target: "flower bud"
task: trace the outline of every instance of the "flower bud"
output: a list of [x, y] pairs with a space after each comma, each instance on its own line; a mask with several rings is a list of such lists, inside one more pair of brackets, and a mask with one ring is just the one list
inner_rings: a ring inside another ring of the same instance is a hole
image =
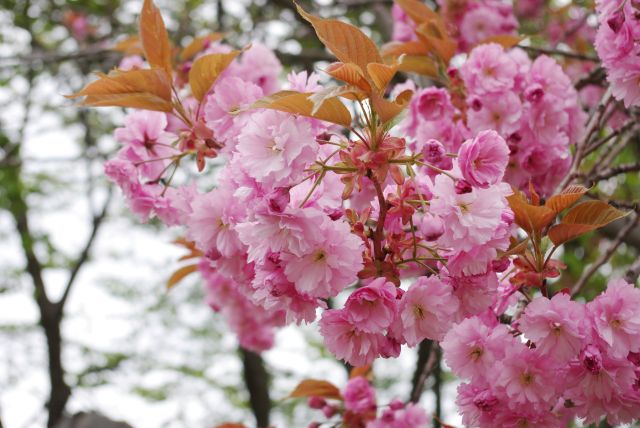
[[312, 396], [308, 398], [308, 404], [309, 408], [314, 409], [323, 409], [323, 407], [327, 405], [326, 401], [324, 398], [316, 396]]

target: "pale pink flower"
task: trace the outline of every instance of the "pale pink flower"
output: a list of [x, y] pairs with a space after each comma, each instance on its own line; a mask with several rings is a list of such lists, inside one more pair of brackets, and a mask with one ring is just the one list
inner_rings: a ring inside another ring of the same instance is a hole
[[618, 358], [626, 357], [629, 352], [640, 352], [640, 290], [621, 279], [617, 279], [610, 282], [606, 290], [592, 301], [587, 304], [587, 312], [593, 323], [594, 330], [598, 337], [611, 347], [611, 355]]
[[229, 76], [221, 79], [215, 84], [213, 92], [207, 98], [204, 107], [204, 116], [207, 127], [213, 131], [214, 137], [218, 142], [225, 143], [230, 146], [227, 150], [233, 149], [236, 143], [236, 139], [246, 123], [249, 116], [247, 112], [240, 113], [242, 109], [247, 107], [263, 95], [262, 89], [253, 83], [245, 81], [235, 76]]
[[424, 339], [441, 340], [449, 329], [453, 321], [453, 317], [458, 308], [459, 302], [452, 293], [452, 288], [435, 277], [420, 277], [401, 298], [399, 314], [402, 324], [403, 336], [408, 345], [414, 346]]
[[500, 402], [500, 398], [493, 392], [488, 384], [482, 380], [459, 384], [457, 390], [456, 404], [462, 415], [462, 421], [465, 426], [472, 427], [491, 427], [495, 420], [495, 416], [499, 411], [501, 407], [506, 407]]
[[460, 69], [461, 75], [469, 92], [478, 95], [482, 95], [494, 93], [501, 93], [513, 88], [517, 70], [516, 64], [511, 57], [506, 54], [501, 46], [495, 43], [489, 43], [480, 45], [472, 50], [467, 61], [463, 65]]
[[519, 328], [524, 333], [525, 337], [536, 344], [536, 348], [540, 354], [547, 355], [560, 362], [565, 362], [577, 356], [582, 346], [585, 335], [583, 326], [584, 312], [583, 305], [572, 301], [570, 295], [563, 293], [558, 293], [550, 300], [541, 296], [536, 298], [528, 304], [526, 309], [519, 321]]
[[485, 244], [492, 240], [496, 232], [503, 222], [502, 217], [503, 211], [509, 211], [506, 196], [510, 195], [512, 191], [505, 182], [485, 189], [474, 187], [467, 193], [457, 194], [456, 189], [456, 183], [449, 177], [441, 174], [435, 177], [435, 183], [432, 191], [434, 196], [430, 203], [430, 211], [434, 214], [440, 216], [446, 225], [445, 232], [438, 241], [444, 247], [452, 248], [458, 251], [471, 251], [474, 247]]
[[497, 377], [493, 380], [489, 380], [503, 389], [505, 394], [509, 397], [509, 402], [512, 407], [532, 405], [537, 408], [543, 408], [549, 405], [556, 393], [556, 385], [557, 379], [550, 360], [534, 350], [529, 349], [523, 345], [508, 347], [506, 353], [497, 371]]
[[270, 187], [282, 187], [292, 185], [305, 177], [305, 168], [316, 160], [318, 147], [308, 121], [288, 114], [271, 110], [253, 112], [238, 139], [237, 149], [242, 165], [249, 175], [265, 186]]
[[215, 250], [225, 257], [230, 257], [237, 253], [244, 252], [245, 247], [239, 238], [234, 226], [242, 218], [244, 213], [241, 206], [236, 203], [228, 188], [217, 188], [206, 194], [196, 196], [192, 203], [192, 212], [187, 221], [187, 236], [205, 253]]
[[325, 298], [332, 297], [357, 280], [357, 274], [363, 267], [362, 253], [363, 249], [362, 240], [350, 232], [350, 226], [344, 221], [332, 221], [328, 217], [324, 217], [323, 221], [315, 226], [322, 238], [314, 242], [307, 237], [306, 245], [311, 247], [301, 255], [284, 252], [281, 257], [285, 266], [285, 274], [290, 281], [294, 283], [298, 292], [314, 297]]
[[323, 223], [324, 215], [319, 211], [312, 209], [303, 209], [290, 207], [281, 213], [273, 213], [257, 214], [255, 220], [239, 223], [236, 227], [240, 240], [249, 247], [248, 252], [248, 261], [252, 262], [263, 258], [270, 252], [286, 252], [294, 256], [302, 257], [313, 249], [314, 244], [324, 239], [318, 226]]
[[179, 153], [177, 149], [170, 145], [178, 139], [175, 135], [165, 131], [167, 124], [166, 114], [160, 112], [140, 110], [128, 114], [124, 120], [124, 127], [114, 130], [114, 137], [125, 146], [122, 150], [122, 155], [132, 162], [136, 163], [141, 175], [150, 180], [158, 180], [169, 161], [168, 157]]
[[501, 135], [507, 136], [517, 131], [520, 127], [520, 122], [522, 111], [522, 107], [519, 97], [511, 91], [508, 91], [503, 93], [484, 96], [482, 98], [480, 110], [469, 109], [467, 113], [468, 119], [468, 125], [471, 131], [475, 133], [485, 130], [495, 130]]
[[501, 325], [494, 329], [489, 328], [478, 317], [471, 317], [464, 320], [449, 330], [441, 344], [444, 354], [444, 358], [447, 364], [457, 376], [468, 379], [485, 378], [494, 370], [497, 362], [504, 357], [505, 351], [514, 344], [513, 338], [508, 332], [506, 327]]
[[249, 50], [241, 56], [239, 61], [235, 61], [228, 69], [226, 74], [236, 76], [242, 79], [253, 83], [261, 88], [265, 95], [269, 95], [279, 90], [279, 79], [282, 69], [282, 65], [272, 50], [260, 43], [253, 42]]
[[578, 416], [584, 418], [586, 423], [591, 423], [601, 419], [604, 414], [614, 415], [624, 408], [625, 395], [632, 391], [635, 378], [634, 365], [626, 359], [615, 359], [605, 353], [603, 348], [593, 345], [586, 345], [580, 353], [579, 359], [571, 364], [567, 373], [565, 381], [566, 389], [566, 396], [574, 405]]

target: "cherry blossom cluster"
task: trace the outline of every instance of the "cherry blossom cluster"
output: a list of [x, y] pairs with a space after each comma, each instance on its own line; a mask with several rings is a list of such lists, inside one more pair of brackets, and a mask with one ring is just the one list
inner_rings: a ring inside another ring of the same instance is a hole
[[[471, 135], [487, 129], [495, 130], [507, 141], [510, 151], [510, 160], [505, 180], [514, 186], [525, 189], [531, 180], [538, 193], [549, 195], [565, 174], [571, 162], [570, 145], [577, 141], [584, 126], [585, 116], [578, 101], [577, 94], [569, 78], [556, 61], [544, 54], [531, 61], [524, 51], [517, 48], [506, 51], [499, 44], [489, 43], [474, 48], [467, 59], [459, 69], [451, 69], [450, 74], [458, 88], [454, 96], [447, 89], [430, 87], [418, 91], [411, 102], [409, 114], [402, 125], [405, 133], [413, 138], [412, 144], [418, 149], [434, 138], [445, 143], [447, 152], [456, 151], [460, 144]], [[464, 91], [464, 100], [459, 100], [457, 94]]]
[[[143, 222], [155, 217], [168, 226], [181, 226], [196, 269], [204, 279], [207, 303], [224, 317], [243, 347], [259, 352], [273, 347], [276, 329], [288, 324], [317, 322], [328, 351], [357, 368], [369, 365], [377, 358], [397, 358], [403, 345], [414, 346], [427, 339], [441, 343], [448, 366], [466, 382], [460, 386], [457, 401], [467, 426], [561, 426], [576, 416], [591, 422], [605, 415], [615, 424], [640, 417], [640, 291], [622, 281], [612, 281], [607, 290], [590, 303], [577, 303], [561, 292], [550, 298], [546, 279], [559, 275], [560, 262], [537, 255], [535, 268], [524, 250], [518, 252], [517, 211], [508, 204], [514, 188], [526, 189], [533, 203], [519, 202], [532, 212], [551, 212], [547, 228], [558, 213], [540, 204], [539, 195], [550, 196], [571, 165], [570, 146], [579, 139], [586, 118], [568, 76], [556, 61], [542, 54], [532, 61], [521, 48], [506, 50], [497, 43], [475, 44], [493, 35], [512, 33], [517, 26], [510, 7], [498, 2], [442, 3], [447, 24], [459, 29], [458, 44], [471, 52], [459, 56], [461, 66], [449, 69], [446, 86], [415, 90], [404, 118], [396, 128], [387, 109], [405, 105], [388, 101], [367, 82], [350, 93], [360, 114], [352, 129], [316, 119], [304, 106], [327, 94], [316, 73], [290, 73], [284, 83], [280, 78], [282, 67], [272, 51], [257, 43], [238, 55], [198, 100], [187, 85], [192, 60], [180, 62], [171, 87], [177, 94], [169, 112], [133, 110], [114, 134], [122, 149], [105, 164], [106, 175], [120, 187], [131, 209]], [[421, 408], [395, 400], [385, 406], [376, 405], [374, 389], [365, 377], [355, 376], [344, 389], [340, 406], [314, 396], [308, 404], [329, 419], [338, 414], [348, 426], [399, 428], [429, 426], [429, 419]], [[405, 41], [414, 38], [413, 23], [396, 7], [396, 39]], [[204, 42], [199, 56], [234, 52], [222, 42]], [[302, 104], [264, 105], [292, 93], [304, 94]], [[134, 70], [145, 67], [142, 57], [128, 56], [120, 68]], [[606, 25], [615, 38], [636, 15]], [[216, 171], [193, 178], [193, 172], [180, 166], [193, 158], [199, 173], [214, 166]], [[416, 85], [409, 81], [394, 88], [395, 101]], [[328, 70], [350, 80], [335, 70], [358, 70], [358, 65], [339, 63]], [[540, 254], [541, 233], [530, 238]], [[398, 66], [371, 62], [372, 70]], [[531, 298], [539, 287], [544, 296]]]
[[[314, 395], [308, 399], [308, 406], [313, 409], [321, 410], [328, 423], [336, 416], [340, 417], [345, 426], [373, 428], [431, 428], [431, 419], [422, 408], [412, 403], [405, 403], [397, 398], [385, 405], [378, 405], [376, 401], [375, 390], [367, 379], [362, 376], [355, 376], [350, 379], [341, 392], [342, 401], [338, 404], [332, 404], [331, 401]], [[309, 424], [309, 428], [319, 428], [323, 424], [319, 422], [313, 422]]]
[[[513, 13], [511, 3], [498, 0], [467, 0], [463, 1], [441, 0], [437, 2], [441, 7], [442, 15], [445, 20], [447, 30], [458, 43], [459, 51], [467, 51], [476, 45], [494, 36], [503, 35], [515, 35], [519, 24]], [[415, 24], [398, 5], [393, 4], [392, 13], [394, 19], [393, 40], [403, 42], [416, 40], [415, 29]]]
[[577, 416], [587, 423], [597, 422], [605, 414], [611, 424], [629, 423], [640, 416], [640, 291], [622, 280], [610, 281], [606, 291], [587, 304], [572, 301], [569, 295], [560, 292], [550, 299], [542, 296], [534, 298], [527, 306], [522, 316], [509, 326], [497, 322], [495, 317], [472, 317], [464, 320], [449, 331], [442, 343], [445, 361], [454, 373], [467, 382], [459, 385], [457, 403], [463, 415], [463, 423], [468, 427], [526, 426], [563, 427]]
[[599, 24], [595, 41], [595, 48], [607, 73], [607, 78], [610, 83], [613, 96], [617, 99], [624, 101], [625, 106], [628, 107], [640, 105], [640, 67], [638, 60], [640, 53], [640, 6], [637, 2], [628, 0], [601, 0], [596, 3]]

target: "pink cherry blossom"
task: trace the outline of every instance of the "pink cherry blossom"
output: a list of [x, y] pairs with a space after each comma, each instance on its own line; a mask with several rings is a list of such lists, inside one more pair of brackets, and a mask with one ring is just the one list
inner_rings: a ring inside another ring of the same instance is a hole
[[463, 177], [472, 185], [485, 188], [491, 185], [499, 183], [502, 179], [509, 157], [509, 150], [505, 141], [498, 133], [492, 130], [482, 131], [472, 140], [467, 140], [461, 147], [458, 156], [458, 161]]
[[526, 338], [534, 342], [538, 351], [543, 355], [547, 355], [561, 362], [565, 362], [577, 356], [583, 344], [585, 337], [583, 324], [584, 314], [583, 305], [572, 301], [569, 295], [562, 293], [558, 293], [550, 300], [544, 297], [539, 297], [530, 302], [519, 322], [520, 329], [524, 333]]
[[382, 331], [391, 325], [396, 315], [397, 310], [396, 291], [396, 286], [392, 283], [385, 280], [385, 278], [378, 278], [367, 285], [358, 289], [351, 294], [345, 304], [345, 309], [348, 313], [353, 323], [358, 326], [361, 330], [372, 333]]
[[504, 55], [504, 50], [500, 45], [493, 43], [487, 43], [479, 46], [472, 50], [468, 59], [461, 68], [460, 72], [469, 90], [474, 94], [481, 95], [500, 93], [512, 89], [514, 85], [514, 81], [517, 71], [516, 63], [508, 56]]
[[367, 380], [362, 376], [357, 376], [350, 379], [347, 383], [342, 393], [346, 409], [355, 413], [362, 413], [377, 409], [376, 408], [375, 391]]
[[604, 293], [598, 296], [587, 305], [588, 314], [591, 318], [596, 335], [611, 348], [611, 355], [620, 358], [626, 357], [629, 352], [640, 352], [640, 290], [620, 279], [610, 282]]
[[332, 309], [324, 312], [319, 323], [320, 332], [324, 338], [325, 345], [337, 358], [342, 359], [357, 367], [371, 363], [378, 356], [380, 346], [384, 336], [373, 333], [367, 333], [360, 330], [349, 320], [349, 315], [345, 311]]
[[403, 331], [403, 337], [410, 346], [414, 346], [424, 339], [441, 340], [451, 325], [459, 304], [457, 299], [453, 296], [451, 287], [434, 277], [420, 277], [408, 290], [403, 296], [400, 302], [399, 315], [401, 319]]

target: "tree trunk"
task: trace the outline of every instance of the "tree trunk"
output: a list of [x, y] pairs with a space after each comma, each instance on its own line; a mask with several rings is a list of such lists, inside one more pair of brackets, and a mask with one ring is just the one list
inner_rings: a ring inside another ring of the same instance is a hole
[[249, 393], [250, 405], [256, 420], [257, 428], [266, 428], [269, 426], [271, 405], [268, 386], [268, 375], [262, 357], [258, 354], [240, 347], [244, 369], [244, 380]]
[[48, 349], [49, 371], [51, 390], [48, 406], [48, 419], [47, 428], [53, 428], [62, 418], [66, 404], [71, 394], [71, 388], [65, 383], [64, 374], [65, 374], [62, 363], [62, 351], [61, 347], [62, 343], [61, 330], [61, 314], [57, 305], [50, 304], [47, 309], [43, 312], [41, 323], [45, 331]]

